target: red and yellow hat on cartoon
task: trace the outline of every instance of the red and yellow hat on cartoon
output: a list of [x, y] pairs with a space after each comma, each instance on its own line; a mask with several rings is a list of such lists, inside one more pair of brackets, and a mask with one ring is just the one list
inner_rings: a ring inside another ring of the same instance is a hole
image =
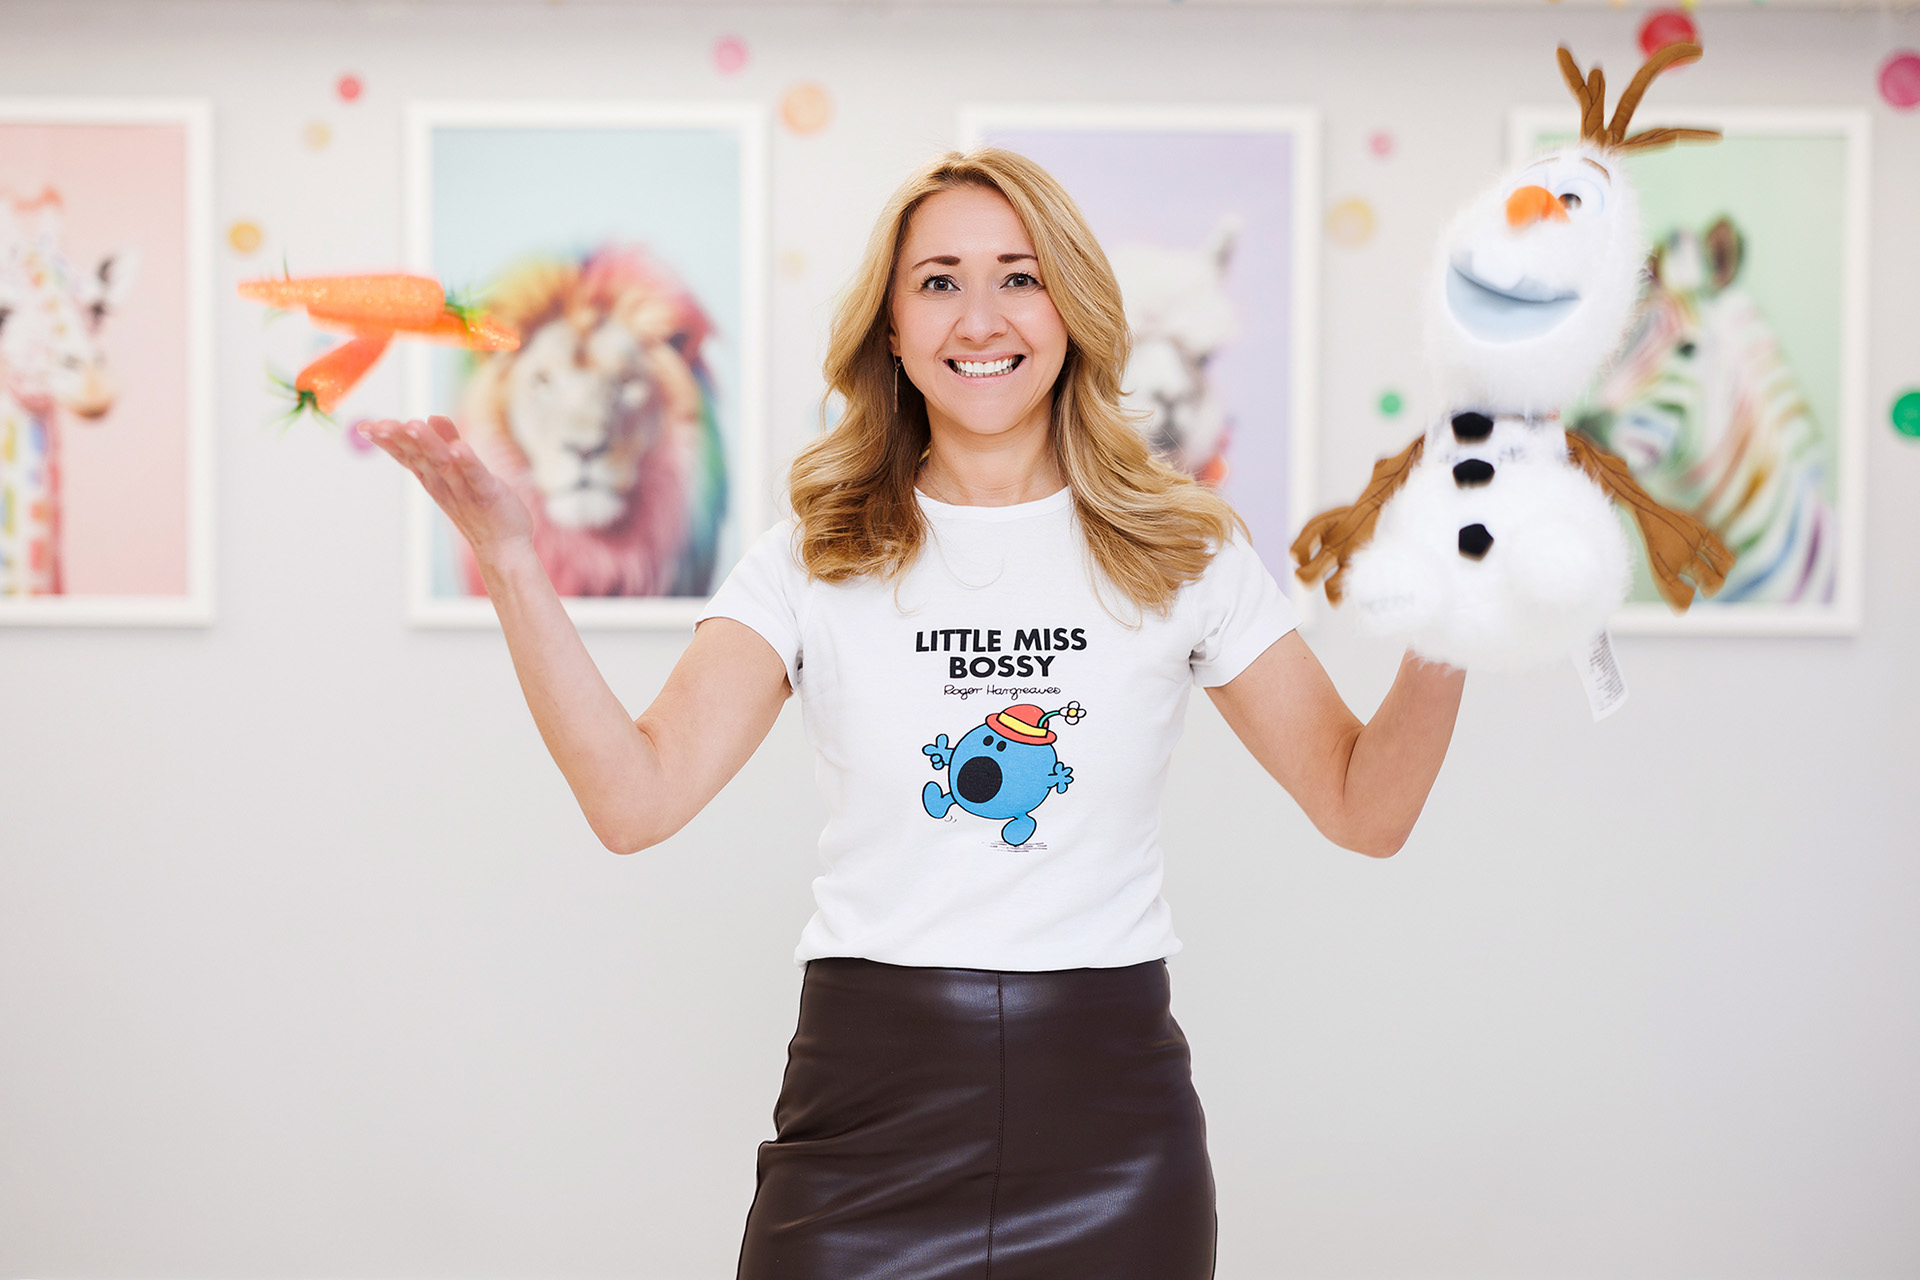
[[1074, 723], [1086, 713], [1076, 701], [1061, 709], [1043, 712], [1037, 704], [1018, 704], [988, 716], [984, 722], [987, 728], [1006, 737], [1011, 741], [1031, 745], [1044, 745], [1057, 741], [1057, 734], [1046, 727], [1047, 720], [1057, 716], [1064, 718], [1068, 723]]

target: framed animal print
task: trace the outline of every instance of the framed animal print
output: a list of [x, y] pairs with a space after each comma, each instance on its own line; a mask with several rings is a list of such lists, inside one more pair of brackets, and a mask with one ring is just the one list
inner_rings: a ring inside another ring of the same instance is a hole
[[210, 108], [201, 100], [65, 99], [0, 99], [0, 624], [205, 625], [212, 616], [211, 487]]
[[1158, 455], [1219, 488], [1247, 520], [1257, 552], [1304, 609], [1306, 593], [1293, 576], [1287, 547], [1310, 506], [1314, 450], [1318, 243], [1318, 118], [1311, 110], [1288, 107], [979, 105], [961, 110], [961, 144], [1002, 146], [1036, 160], [1064, 184], [1106, 250], [1120, 284], [1134, 343], [1124, 382], [1125, 398]]
[[[411, 263], [521, 329], [518, 351], [483, 355], [422, 347], [410, 353], [408, 412], [451, 416], [487, 464], [514, 486], [533, 518], [536, 551], [580, 625], [681, 626], [690, 624], [760, 524], [765, 213], [763, 120], [758, 107], [724, 105], [421, 103], [407, 114]], [[411, 494], [410, 615], [421, 624], [490, 624], [494, 617], [469, 548], [422, 492]]]
[[[1688, 107], [1670, 112], [1672, 123], [1721, 129], [1722, 141], [1627, 156], [1650, 249], [1640, 311], [1621, 353], [1568, 415], [1567, 425], [1625, 460], [1651, 495], [1708, 523], [1738, 558], [1722, 590], [1677, 616], [1658, 601], [1636, 538], [1635, 584], [1612, 629], [1628, 634], [1847, 634], [1858, 630], [1861, 604], [1865, 425], [1864, 378], [1869, 126], [1865, 112], [1844, 110], [1754, 111]], [[1565, 108], [1516, 111], [1511, 120], [1511, 144], [1516, 156], [1567, 137]]]

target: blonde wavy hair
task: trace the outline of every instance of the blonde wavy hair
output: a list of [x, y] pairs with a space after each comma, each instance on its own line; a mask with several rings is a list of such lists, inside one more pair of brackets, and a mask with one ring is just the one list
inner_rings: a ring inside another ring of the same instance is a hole
[[1055, 461], [1068, 483], [1092, 563], [1124, 595], [1144, 610], [1167, 613], [1179, 588], [1201, 576], [1218, 544], [1246, 526], [1223, 498], [1155, 458], [1119, 401], [1130, 343], [1121, 294], [1106, 257], [1073, 201], [1055, 179], [1031, 160], [1003, 149], [946, 153], [910, 177], [891, 198], [877, 222], [858, 270], [835, 315], [825, 367], [827, 386], [845, 400], [841, 419], [800, 453], [790, 472], [789, 497], [799, 530], [799, 556], [809, 575], [832, 583], [867, 576], [893, 580], [913, 562], [929, 530], [913, 489], [931, 441], [925, 399], [909, 380], [898, 379], [890, 346], [892, 289], [899, 251], [912, 215], [929, 196], [959, 187], [996, 190], [1012, 205], [1032, 240], [1040, 277], [1066, 328], [1069, 349], [1054, 389], [1050, 438]]

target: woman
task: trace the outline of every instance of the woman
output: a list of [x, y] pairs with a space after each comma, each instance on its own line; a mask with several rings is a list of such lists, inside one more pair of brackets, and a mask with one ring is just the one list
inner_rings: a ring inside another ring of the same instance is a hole
[[632, 722], [594, 668], [531, 550], [524, 512], [445, 421], [375, 424], [368, 434], [416, 473], [474, 547], [539, 728], [597, 834], [616, 852], [644, 849], [678, 831], [739, 768], [798, 689], [829, 807], [817, 906], [797, 953], [807, 966], [799, 1023], [741, 1254], [741, 1277], [1084, 1277], [1195, 1280], [1213, 1273], [1213, 1189], [1184, 1040], [1168, 1011], [1165, 957], [1178, 947], [1160, 894], [1159, 791], [1192, 683], [1203, 685], [1242, 740], [1328, 837], [1355, 851], [1388, 857], [1409, 834], [1447, 749], [1464, 675], [1407, 659], [1371, 723], [1353, 717], [1294, 628], [1293, 612], [1222, 499], [1151, 459], [1118, 405], [1128, 342], [1119, 292], [1098, 245], [1065, 192], [1031, 161], [986, 148], [940, 159], [909, 180], [884, 211], [835, 324], [826, 374], [847, 412], [795, 462], [789, 491], [795, 518], [756, 542], [720, 590], [658, 699]]

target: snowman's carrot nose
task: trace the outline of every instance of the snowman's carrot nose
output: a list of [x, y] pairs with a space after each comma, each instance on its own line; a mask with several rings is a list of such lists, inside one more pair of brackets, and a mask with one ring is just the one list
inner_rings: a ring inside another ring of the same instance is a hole
[[1535, 185], [1520, 187], [1510, 195], [1505, 206], [1506, 218], [1510, 227], [1517, 230], [1542, 221], [1568, 221], [1568, 214], [1560, 200], [1545, 188]]

